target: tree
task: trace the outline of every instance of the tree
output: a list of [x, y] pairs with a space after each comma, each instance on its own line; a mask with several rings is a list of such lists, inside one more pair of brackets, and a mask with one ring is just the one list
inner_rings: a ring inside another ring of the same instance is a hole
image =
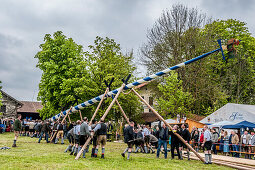
[[174, 72], [170, 72], [170, 75], [167, 77], [165, 77], [163, 82], [158, 84], [158, 88], [160, 92], [160, 97], [159, 95], [157, 100], [156, 100], [158, 105], [156, 105], [158, 111], [166, 118], [170, 118], [174, 117], [178, 114], [185, 114], [190, 113], [191, 109], [192, 101], [192, 95], [188, 92], [184, 92], [183, 89], [182, 84], [182, 80], [178, 80], [178, 74]]
[[[148, 41], [141, 49], [142, 55], [141, 60], [146, 67], [149, 73], [155, 72], [177, 64], [181, 63], [211, 50], [211, 49], [215, 49], [211, 39], [201, 33], [201, 30], [206, 23], [210, 23], [212, 21], [207, 18], [205, 14], [199, 12], [198, 9], [192, 8], [187, 8], [186, 6], [178, 4], [179, 5], [173, 5], [172, 9], [168, 11], [164, 11], [161, 17], [156, 22], [152, 29], [147, 33]], [[217, 102], [217, 97], [222, 95], [221, 91], [217, 88], [209, 81], [210, 77], [207, 73], [205, 68], [208, 66], [204, 60], [202, 60], [181, 69], [176, 70], [178, 74], [179, 79], [182, 80], [182, 84], [183, 90], [191, 93], [194, 101], [192, 111], [194, 113], [200, 114], [205, 113], [207, 108], [213, 105], [213, 103]]]
[[35, 56], [38, 60], [37, 67], [41, 69], [42, 73], [41, 80], [39, 86], [38, 100], [42, 100], [43, 109], [39, 111], [41, 116], [44, 118], [48, 118], [58, 113], [62, 110], [68, 109], [72, 105], [76, 99], [84, 100], [93, 96], [94, 91], [93, 84], [86, 68], [86, 62], [83, 57], [83, 47], [75, 43], [71, 38], [67, 38], [61, 31], [57, 31], [51, 36], [50, 34], [46, 34], [44, 40], [44, 44], [39, 45], [41, 50]]
[[229, 102], [252, 104], [255, 102], [254, 91], [254, 47], [254, 37], [251, 36], [245, 23], [233, 19], [218, 21], [207, 20], [205, 14], [199, 14], [198, 10], [193, 8], [190, 9], [182, 5], [174, 5], [170, 11], [164, 11], [162, 15], [157, 21], [153, 27], [147, 34], [148, 41], [141, 49], [142, 54], [141, 59], [142, 63], [147, 67], [148, 73], [152, 73], [188, 60], [194, 57], [218, 48], [217, 39], [227, 40], [233, 38], [241, 39], [242, 40], [237, 49], [237, 57], [223, 62], [221, 53], [214, 54], [187, 67], [176, 70], [178, 74], [178, 79], [182, 80], [183, 91], [190, 92], [193, 97], [192, 113], [201, 114], [208, 114]]
[[[89, 73], [93, 82], [95, 83], [94, 86], [95, 91], [94, 95], [96, 96], [104, 93], [106, 87], [104, 84], [105, 80], [109, 82], [114, 76], [115, 80], [112, 85], [111, 90], [115, 89], [121, 86], [122, 82], [121, 79], [128, 75], [130, 73], [132, 74], [136, 68], [132, 62], [133, 58], [133, 54], [132, 52], [128, 54], [122, 55], [120, 45], [115, 42], [114, 40], [107, 37], [106, 38], [96, 37], [94, 44], [89, 46], [89, 50], [85, 54], [86, 59], [88, 63], [88, 67]], [[132, 94], [125, 96], [121, 94], [118, 99], [121, 105], [129, 118], [137, 118], [139, 113], [140, 104], [138, 101], [137, 97]], [[107, 117], [107, 118], [112, 119], [117, 119], [121, 117], [121, 112], [116, 104], [113, 108]], [[109, 98], [103, 103], [102, 108], [99, 112], [97, 117], [100, 118], [107, 108], [110, 103], [112, 99]], [[97, 106], [93, 105], [92, 114]], [[130, 81], [134, 80], [133, 75], [130, 80]]]
[[[147, 32], [148, 41], [141, 49], [141, 54], [140, 58], [142, 62], [147, 68], [149, 73], [153, 73], [157, 71], [161, 70], [173, 65], [178, 64], [182, 62], [194, 55], [195, 49], [198, 45], [202, 39], [195, 39], [199, 33], [199, 28], [202, 28], [206, 23], [210, 22], [210, 19], [207, 19], [205, 14], [199, 13], [198, 9], [194, 8], [189, 8], [180, 4], [176, 4], [178, 5], [173, 5], [171, 10], [164, 11], [159, 19], [155, 23], [152, 29]], [[189, 54], [184, 56], [187, 50]]]
[[211, 67], [208, 67], [208, 74], [215, 78], [219, 86], [221, 86], [224, 92], [228, 97], [228, 102], [248, 104], [255, 104], [255, 78], [254, 80], [255, 74], [255, 38], [251, 36], [245, 23], [237, 20], [231, 19], [226, 20], [219, 20], [205, 26], [206, 27], [202, 30], [205, 35], [214, 39], [219, 39], [228, 40], [232, 38], [241, 39], [240, 45], [236, 47], [237, 49], [237, 54], [235, 58], [229, 59], [226, 61], [219, 61], [219, 59], [213, 56], [210, 61]]

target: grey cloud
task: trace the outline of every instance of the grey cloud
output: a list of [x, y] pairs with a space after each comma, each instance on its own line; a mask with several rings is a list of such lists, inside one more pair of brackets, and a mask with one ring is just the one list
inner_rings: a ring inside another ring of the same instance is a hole
[[[60, 29], [68, 37], [72, 37], [76, 43], [83, 45], [85, 48], [94, 41], [95, 37], [98, 36], [113, 38], [120, 44], [124, 52], [134, 49], [136, 57], [138, 48], [146, 41], [146, 35], [147, 29], [151, 27], [156, 20], [161, 14], [163, 9], [170, 9], [173, 4], [180, 1], [176, 0], [172, 1], [166, 0], [154, 1], [156, 0], [106, 0], [53, 0], [18, 0], [0, 0], [0, 79], [3, 83], [3, 89], [16, 98], [22, 100], [30, 100], [34, 97], [35, 98], [38, 91], [38, 86], [40, 79], [41, 71], [35, 67], [37, 61], [34, 56], [39, 49], [39, 45], [43, 42], [43, 38], [46, 33], [52, 34]], [[226, 18], [243, 17], [251, 28], [254, 26], [253, 15], [254, 2], [250, 0], [243, 3], [242, 1], [198, 0], [195, 1], [186, 0], [179, 2], [192, 7], [197, 7], [215, 18], [220, 18], [223, 16]], [[228, 6], [233, 3], [233, 7]]]

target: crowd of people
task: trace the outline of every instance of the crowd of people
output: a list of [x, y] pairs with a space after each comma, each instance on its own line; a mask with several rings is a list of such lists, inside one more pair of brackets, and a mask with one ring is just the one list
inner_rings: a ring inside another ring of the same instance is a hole
[[3, 118], [5, 119], [1, 118], [0, 119], [0, 134], [6, 132], [12, 132], [13, 130], [13, 124], [15, 120], [14, 118]]
[[[172, 128], [172, 132], [164, 123], [159, 122], [158, 126], [151, 128], [147, 125], [139, 125], [135, 126], [134, 122], [130, 122], [130, 124], [125, 125], [124, 132], [124, 142], [127, 143], [127, 147], [121, 155], [125, 157], [126, 152], [128, 152], [127, 157], [128, 160], [133, 149], [135, 154], [136, 153], [140, 150], [140, 152], [145, 153], [155, 153], [154, 148], [156, 149], [156, 156], [158, 159], [161, 152], [164, 154], [164, 158], [167, 158], [168, 152], [171, 151], [171, 158], [174, 159], [175, 155], [175, 150], [176, 150], [178, 158], [182, 160], [183, 158], [183, 150], [186, 150], [188, 159], [189, 160], [190, 152], [185, 143], [188, 143], [190, 142], [191, 136], [191, 135], [185, 124], [182, 124], [181, 127], [180, 127], [176, 125]], [[186, 142], [184, 143], [181, 141], [179, 139], [174, 133], [178, 133], [184, 140]], [[171, 150], [167, 148], [168, 144], [172, 145], [171, 146]], [[134, 147], [135, 149], [132, 148]]]
[[[246, 130], [242, 136], [232, 129], [230, 136], [223, 128], [219, 133], [214, 129], [210, 129], [206, 126], [200, 131], [194, 126], [190, 134], [187, 124], [181, 124], [181, 126], [175, 125], [170, 130], [165, 124], [160, 121], [158, 125], [151, 127], [148, 124], [144, 125], [135, 124], [132, 120], [130, 123], [125, 125], [123, 129], [124, 142], [127, 144], [127, 148], [120, 154], [124, 157], [130, 158], [131, 153], [156, 153], [156, 157], [159, 158], [160, 153], [164, 153], [164, 158], [167, 158], [168, 152], [171, 152], [171, 157], [173, 160], [176, 154], [181, 161], [184, 153], [189, 161], [190, 157], [190, 151], [186, 144], [190, 144], [196, 152], [203, 150], [205, 154], [205, 164], [211, 164], [212, 154], [216, 154], [220, 152], [226, 155], [231, 155], [234, 157], [240, 157], [240, 153], [244, 153], [246, 158], [255, 159], [255, 135], [253, 130], [249, 134]], [[39, 144], [44, 138], [47, 143], [52, 142], [56, 144], [61, 140], [61, 144], [64, 144], [64, 139], [68, 139], [69, 144], [65, 151], [66, 152], [70, 151], [70, 155], [77, 155], [85, 144], [88, 138], [91, 137], [92, 139], [83, 152], [83, 159], [89, 150], [89, 145], [92, 145], [91, 157], [97, 157], [99, 149], [101, 145], [101, 158], [104, 158], [107, 139], [111, 138], [111, 136], [113, 129], [113, 125], [109, 122], [105, 123], [102, 119], [98, 122], [94, 120], [88, 124], [88, 118], [84, 116], [83, 120], [79, 120], [71, 123], [56, 121], [51, 122], [47, 120], [33, 120], [21, 119], [21, 115], [18, 115], [18, 119], [15, 120], [11, 119], [7, 121], [0, 120], [0, 124], [5, 124], [9, 129], [14, 131], [15, 137], [12, 147], [16, 147], [16, 143], [19, 136], [36, 137]], [[183, 138], [183, 140], [178, 139], [177, 134]]]
[[[230, 133], [227, 130], [221, 129], [219, 133], [215, 128], [211, 128], [213, 129], [208, 129], [210, 130], [212, 145], [212, 150], [213, 154], [218, 154], [219, 152], [227, 156], [240, 157], [240, 153], [244, 154], [245, 158], [250, 159], [255, 159], [255, 134], [253, 129], [249, 133], [246, 129], [243, 134], [240, 134], [240, 131], [231, 130]], [[192, 146], [198, 149], [199, 147], [201, 150], [205, 150], [203, 149], [205, 148], [200, 145], [203, 143], [204, 137], [204, 131], [203, 129], [199, 132], [197, 128], [195, 127], [194, 126], [191, 132]]]

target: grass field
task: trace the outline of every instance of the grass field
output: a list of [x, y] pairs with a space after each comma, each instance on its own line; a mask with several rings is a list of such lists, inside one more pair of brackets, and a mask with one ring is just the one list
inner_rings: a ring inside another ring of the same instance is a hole
[[[35, 138], [23, 137], [19, 137], [17, 144], [18, 148], [12, 148], [9, 150], [0, 150], [0, 169], [144, 169], [190, 169], [225, 169], [223, 170], [230, 169], [224, 166], [212, 165], [204, 165], [202, 162], [193, 160], [187, 161], [186, 159], [182, 160], [178, 160], [164, 159], [162, 154], [159, 159], [155, 159], [155, 154], [144, 154], [140, 153], [136, 154], [132, 153], [131, 155], [131, 159], [129, 160], [124, 159], [120, 154], [127, 146], [124, 144], [109, 142], [106, 147], [105, 159], [97, 158], [91, 158], [89, 153], [87, 153], [87, 159], [81, 158], [78, 161], [74, 160], [74, 156], [70, 156], [69, 154], [64, 152], [67, 146], [67, 140], [64, 145], [56, 144], [47, 144], [43, 139], [40, 144], [36, 142], [39, 140]], [[13, 133], [6, 133], [4, 134], [0, 134], [0, 147], [4, 146], [11, 147], [13, 140]], [[168, 156], [170, 157], [170, 153]]]

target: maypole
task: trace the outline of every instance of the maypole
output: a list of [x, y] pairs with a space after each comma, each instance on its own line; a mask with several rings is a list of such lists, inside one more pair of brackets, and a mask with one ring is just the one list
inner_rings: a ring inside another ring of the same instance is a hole
[[[223, 59], [225, 59], [221, 43], [221, 40], [218, 40], [218, 45], [219, 43], [220, 48], [214, 50], [184, 62], [171, 67], [154, 74], [151, 75], [142, 79], [140, 79], [132, 83], [127, 84], [124, 88], [124, 90], [130, 89], [141, 84], [145, 82], [148, 82], [156, 78], [166, 74], [172, 71], [185, 66], [192, 63], [202, 59], [216, 52], [221, 51], [223, 56]], [[87, 101], [82, 103], [63, 112], [64, 115], [78, 112], [78, 111], [83, 109], [88, 106], [92, 105], [101, 101], [102, 98], [112, 97], [112, 95], [116, 95], [121, 88], [118, 88], [107, 93], [107, 95], [105, 95], [103, 94]], [[62, 115], [59, 113], [51, 118], [51, 120], [53, 120], [57, 119]]]

